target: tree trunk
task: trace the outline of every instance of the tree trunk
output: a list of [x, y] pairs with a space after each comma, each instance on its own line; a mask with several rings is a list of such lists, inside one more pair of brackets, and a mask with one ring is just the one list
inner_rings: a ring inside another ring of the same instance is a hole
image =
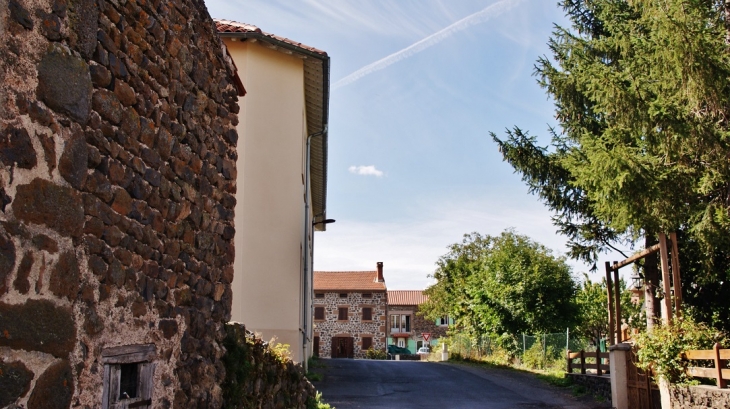
[[[644, 295], [647, 329], [647, 331], [651, 331], [653, 327], [660, 307], [659, 302], [656, 297], [656, 290], [659, 284], [659, 273], [657, 252], [647, 255], [644, 259]], [[648, 248], [658, 243], [652, 234], [647, 233], [645, 237], [645, 247]]]

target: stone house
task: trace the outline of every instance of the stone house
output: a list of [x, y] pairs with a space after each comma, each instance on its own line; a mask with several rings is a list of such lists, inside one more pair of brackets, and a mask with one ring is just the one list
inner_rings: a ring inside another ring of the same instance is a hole
[[434, 346], [438, 344], [438, 339], [445, 336], [450, 321], [448, 317], [432, 320], [426, 319], [418, 314], [420, 305], [427, 301], [428, 297], [420, 290], [388, 290], [388, 345], [395, 345], [408, 349], [411, 353], [415, 353], [423, 346]]
[[364, 358], [367, 349], [385, 350], [386, 340], [387, 290], [383, 275], [383, 262], [378, 262], [376, 271], [353, 271], [331, 272], [318, 271], [314, 273], [314, 355], [327, 358]]
[[218, 408], [222, 403], [224, 325], [231, 319], [236, 174], [238, 106], [236, 98], [244, 93], [235, 77], [235, 66], [227, 54], [203, 2], [198, 0], [0, 0], [0, 407], [53, 408], [120, 408]]
[[312, 247], [314, 230], [325, 231], [326, 211], [329, 79], [329, 57], [326, 52], [265, 32], [254, 26], [227, 20], [216, 20], [217, 30], [238, 69], [238, 74], [247, 92], [238, 115], [239, 151], [235, 216], [236, 234], [236, 254], [234, 267], [232, 319], [245, 324], [248, 329], [260, 334], [265, 339], [277, 338], [277, 342], [290, 345], [292, 360], [305, 364], [312, 353]]

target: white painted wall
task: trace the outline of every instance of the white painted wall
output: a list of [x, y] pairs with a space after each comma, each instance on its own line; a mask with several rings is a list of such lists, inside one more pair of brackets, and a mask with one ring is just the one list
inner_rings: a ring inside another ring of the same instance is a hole
[[236, 233], [235, 237], [236, 255], [234, 267], [232, 320], [244, 323], [248, 329], [258, 333], [266, 340], [276, 336], [277, 342], [289, 344], [293, 359], [298, 362], [304, 361], [308, 355], [303, 349], [302, 322], [302, 284], [304, 224], [304, 164], [306, 137], [303, 60], [265, 47], [258, 43], [234, 41], [226, 37], [225, 42], [237, 66], [239, 75], [247, 92], [240, 100], [239, 125], [237, 199], [235, 221]]

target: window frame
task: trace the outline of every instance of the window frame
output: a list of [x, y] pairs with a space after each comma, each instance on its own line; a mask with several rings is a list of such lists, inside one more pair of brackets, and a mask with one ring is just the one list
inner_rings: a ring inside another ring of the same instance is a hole
[[[372, 321], [373, 319], [373, 307], [369, 306], [365, 307], [362, 307], [361, 316], [361, 320], [364, 321]], [[367, 309], [368, 313], [368, 318], [366, 318], [365, 310], [366, 311]]]
[[[362, 345], [361, 349], [364, 351], [366, 351], [373, 346], [373, 338], [369, 336], [363, 336], [362, 339]], [[366, 342], [367, 339], [368, 343], [367, 347], [365, 346]]]
[[[315, 306], [314, 309], [314, 320], [317, 321], [322, 321], [326, 319], [326, 314], [325, 307], [321, 306]], [[321, 312], [321, 317], [318, 317], [318, 312]]]
[[[148, 409], [152, 407], [152, 394], [154, 386], [154, 374], [156, 354], [156, 348], [154, 344], [145, 344], [143, 345], [128, 345], [106, 348], [102, 352], [101, 362], [104, 366], [102, 392], [102, 409], [125, 409], [131, 406], [143, 409]], [[137, 379], [136, 398], [123, 399], [119, 396], [123, 364], [128, 369], [130, 365], [135, 365]]]
[[[338, 307], [338, 316], [337, 320], [340, 321], [349, 321], [349, 307], [345, 306], [342, 306]], [[343, 309], [345, 318], [341, 318], [343, 315]]]

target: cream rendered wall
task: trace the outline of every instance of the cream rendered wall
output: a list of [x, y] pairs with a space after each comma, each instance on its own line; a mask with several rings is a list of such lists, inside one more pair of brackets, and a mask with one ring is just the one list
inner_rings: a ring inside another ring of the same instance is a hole
[[261, 334], [266, 341], [276, 335], [277, 342], [289, 344], [295, 361], [302, 362], [308, 357], [303, 348], [302, 323], [302, 285], [304, 218], [304, 190], [303, 175], [306, 138], [303, 61], [299, 58], [266, 48], [258, 43], [235, 41], [226, 37], [225, 42], [236, 64], [247, 94], [240, 100], [239, 125], [237, 199], [235, 221], [236, 233], [235, 237], [236, 255], [234, 266], [232, 320], [244, 323], [248, 329]]

